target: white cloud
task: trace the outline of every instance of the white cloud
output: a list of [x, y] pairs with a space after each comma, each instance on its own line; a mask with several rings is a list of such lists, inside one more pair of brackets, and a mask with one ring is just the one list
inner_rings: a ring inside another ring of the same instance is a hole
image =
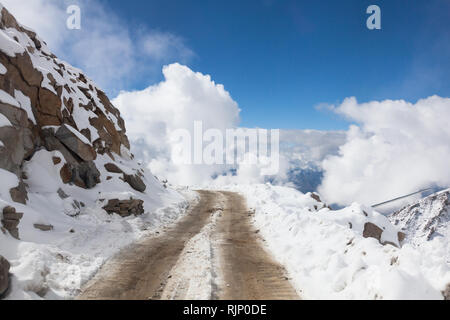
[[167, 61], [167, 59], [172, 59], [177, 58], [181, 62], [187, 61], [195, 55], [193, 51], [186, 46], [184, 39], [176, 35], [166, 32], [151, 31], [146, 34], [142, 37], [142, 43], [143, 49], [146, 54], [150, 56], [157, 61]]
[[[262, 161], [257, 164], [241, 164], [236, 166], [218, 165], [179, 165], [172, 160], [172, 148], [178, 144], [170, 139], [173, 132], [178, 129], [187, 129], [193, 137], [194, 121], [203, 121], [203, 131], [213, 128], [217, 129], [224, 135], [226, 129], [238, 128], [240, 111], [238, 105], [222, 85], [215, 83], [210, 76], [194, 72], [187, 67], [177, 63], [163, 67], [164, 81], [140, 91], [122, 92], [112, 102], [119, 108], [127, 126], [127, 134], [132, 142], [133, 150], [137, 158], [147, 163], [154, 174], [176, 184], [191, 184], [198, 185], [212, 183], [219, 184], [242, 183], [258, 183], [269, 181], [279, 184], [286, 184], [289, 179], [287, 173], [293, 167], [315, 167], [327, 155], [337, 153], [338, 147], [345, 142], [345, 132], [325, 132], [310, 130], [280, 131], [280, 170], [276, 176], [264, 176], [263, 171], [264, 165]], [[247, 152], [247, 156], [254, 157], [254, 154], [238, 146], [239, 152]], [[273, 149], [269, 143], [268, 150]]]
[[390, 100], [372, 102], [359, 104], [355, 98], [347, 98], [335, 111], [342, 115], [359, 124], [350, 128], [347, 134], [347, 143], [340, 148], [339, 155], [327, 158], [323, 163], [325, 174], [324, 179], [319, 191], [325, 198], [329, 202], [345, 205], [355, 201], [369, 205], [394, 198], [429, 186], [446, 187], [450, 186], [450, 128], [449, 124], [450, 114], [450, 99], [434, 96], [419, 101], [414, 104], [401, 100], [394, 101]]
[[[117, 93], [125, 87], [132, 85], [135, 80], [155, 78], [163, 64], [175, 61], [186, 62], [196, 55], [187, 45], [184, 39], [169, 32], [152, 30], [130, 24], [125, 22], [102, 2], [94, 0], [80, 0], [76, 1], [62, 0], [1, 0], [7, 9], [16, 16], [20, 23], [35, 30], [57, 56], [80, 68], [103, 88], [110, 93]], [[67, 6], [77, 3], [81, 8], [81, 30], [70, 30], [66, 28], [66, 21], [69, 16], [66, 12]]]
[[137, 156], [149, 162], [149, 166], [153, 173], [162, 177], [168, 178], [171, 182], [181, 184], [200, 184], [211, 180], [211, 176], [222, 173], [226, 168], [221, 165], [175, 165], [171, 160], [173, 142], [170, 138], [173, 131], [180, 129], [186, 129], [192, 133], [195, 121], [202, 121], [204, 130], [215, 128], [223, 132], [228, 128], [235, 128], [239, 123], [239, 109], [237, 104], [223, 86], [212, 81], [210, 76], [194, 72], [187, 67], [179, 64], [173, 64], [162, 68], [165, 80], [160, 83], [141, 91], [127, 92], [121, 92], [113, 102], [120, 110], [127, 125], [128, 135], [135, 145], [134, 150]]

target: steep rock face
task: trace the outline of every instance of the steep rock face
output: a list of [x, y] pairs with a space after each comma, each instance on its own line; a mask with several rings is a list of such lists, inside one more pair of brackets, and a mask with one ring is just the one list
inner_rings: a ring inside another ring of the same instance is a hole
[[[98, 155], [108, 155], [112, 163], [124, 152], [128, 153], [130, 148], [123, 119], [104, 93], [79, 70], [60, 60], [50, 52], [45, 43], [34, 32], [19, 24], [6, 8], [0, 6], [0, 112], [10, 123], [0, 123], [0, 168], [16, 174], [20, 182], [18, 186], [11, 191], [12, 200], [26, 204], [27, 198], [26, 191], [27, 185], [23, 178], [22, 169], [24, 161], [32, 158], [36, 151], [43, 149], [50, 151], [59, 151], [63, 156], [64, 165], [61, 171], [61, 179], [66, 183], [71, 183], [83, 188], [91, 188], [100, 182], [100, 174], [94, 161]], [[139, 190], [146, 190], [141, 185]]]
[[450, 190], [446, 190], [425, 198], [396, 212], [389, 216], [390, 221], [394, 224], [406, 230], [406, 241], [415, 245], [419, 245], [424, 242], [434, 239], [436, 237], [443, 237], [449, 240], [450, 232]]

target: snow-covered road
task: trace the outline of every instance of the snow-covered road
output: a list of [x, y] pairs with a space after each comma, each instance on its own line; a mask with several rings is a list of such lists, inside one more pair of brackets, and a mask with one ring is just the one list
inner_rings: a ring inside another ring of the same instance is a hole
[[199, 191], [200, 198], [187, 215], [159, 236], [146, 238], [122, 250], [115, 258], [111, 259], [85, 287], [78, 299], [254, 299], [299, 299], [290, 282], [283, 267], [276, 262], [267, 252], [257, 230], [252, 225], [252, 213], [247, 208], [245, 199], [237, 193], [213, 191]]

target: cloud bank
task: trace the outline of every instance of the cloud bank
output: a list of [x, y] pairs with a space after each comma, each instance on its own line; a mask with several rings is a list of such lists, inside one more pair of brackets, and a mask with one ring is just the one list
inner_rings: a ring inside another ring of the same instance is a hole
[[[216, 84], [210, 76], [195, 72], [185, 66], [176, 63], [163, 67], [164, 80], [141, 91], [122, 92], [112, 101], [119, 109], [127, 125], [127, 134], [132, 142], [132, 150], [136, 157], [146, 163], [154, 174], [161, 178], [168, 179], [171, 183], [183, 185], [228, 184], [241, 184], [270, 182], [285, 185], [292, 181], [296, 185], [305, 185], [309, 187], [309, 182], [299, 180], [299, 173], [292, 170], [320, 170], [319, 164], [328, 155], [337, 154], [339, 146], [345, 143], [345, 132], [326, 132], [311, 130], [280, 130], [280, 148], [279, 173], [273, 176], [263, 175], [264, 163], [231, 165], [221, 164], [196, 164], [188, 165], [175, 163], [171, 152], [180, 143], [171, 139], [172, 133], [179, 129], [186, 129], [193, 138], [194, 122], [200, 120], [203, 124], [203, 130], [216, 129], [224, 135], [227, 129], [249, 129], [240, 127], [239, 106], [221, 84]], [[250, 157], [257, 157], [247, 147], [237, 144], [236, 149]], [[302, 174], [301, 179], [311, 179]], [[269, 141], [268, 150], [273, 149]], [[224, 143], [224, 153], [228, 150]]]
[[[181, 37], [166, 31], [152, 30], [125, 22], [108, 7], [107, 3], [95, 0], [80, 0], [76, 1], [62, 0], [1, 0], [0, 2], [24, 25], [36, 31], [42, 39], [46, 41], [52, 51], [59, 57], [68, 61], [73, 65], [81, 69], [110, 94], [117, 94], [121, 89], [134, 87], [139, 80], [158, 76], [162, 65], [176, 61], [186, 63], [196, 55], [186, 44], [186, 41]], [[69, 16], [66, 12], [68, 5], [78, 4], [81, 9], [81, 30], [69, 30], [66, 26], [66, 21]]]
[[450, 187], [450, 128], [449, 124], [450, 114], [450, 99], [434, 96], [417, 101], [415, 104], [400, 100], [395, 101], [389, 100], [372, 102], [359, 104], [355, 98], [348, 98], [334, 110], [357, 124], [350, 127], [347, 135], [347, 142], [339, 149], [339, 155], [327, 157], [323, 162], [324, 178], [319, 191], [328, 202], [345, 205], [355, 202], [371, 205], [431, 186], [440, 187]]
[[176, 165], [171, 161], [173, 142], [170, 135], [177, 129], [186, 129], [193, 134], [195, 121], [202, 121], [204, 130], [212, 128], [224, 131], [228, 128], [236, 128], [239, 123], [239, 108], [237, 104], [223, 86], [212, 81], [210, 76], [194, 72], [187, 67], [177, 63], [163, 67], [163, 73], [165, 80], [142, 91], [122, 92], [112, 101], [119, 109], [127, 125], [128, 135], [135, 144], [134, 151], [137, 157], [149, 163], [150, 168], [154, 174], [169, 179], [172, 183], [181, 184], [200, 184], [211, 180], [211, 176], [222, 174], [227, 168], [221, 165]]

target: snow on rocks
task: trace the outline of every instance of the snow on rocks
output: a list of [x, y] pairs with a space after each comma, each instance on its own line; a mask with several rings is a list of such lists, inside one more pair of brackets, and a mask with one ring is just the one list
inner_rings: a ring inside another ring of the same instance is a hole
[[[450, 281], [450, 268], [439, 248], [418, 250], [406, 243], [400, 248], [398, 229], [391, 224], [387, 218], [370, 208], [355, 204], [341, 210], [333, 211], [309, 195], [290, 188], [268, 185], [241, 185], [212, 188], [239, 192], [247, 198], [249, 208], [255, 211], [254, 222], [276, 259], [286, 267], [299, 294], [304, 299], [443, 299], [443, 292]], [[372, 236], [372, 226], [377, 226], [376, 233]]]
[[[186, 210], [188, 203], [183, 196], [159, 182], [149, 171], [134, 160], [126, 134], [125, 124], [118, 111], [99, 88], [80, 71], [54, 56], [36, 33], [19, 24], [16, 19], [0, 4], [0, 211], [5, 232], [0, 232], [0, 255], [10, 262], [11, 286], [7, 299], [63, 299], [76, 297], [82, 285], [92, 277], [105, 261], [125, 246], [175, 220]], [[110, 199], [119, 199], [120, 215], [111, 215], [103, 208]], [[120, 174], [108, 173], [105, 164], [113, 164], [122, 170]], [[14, 216], [8, 207], [16, 210]]]
[[[169, 223], [173, 223], [186, 209], [189, 203], [178, 192], [165, 188], [147, 171], [145, 177], [148, 189], [145, 194], [137, 192], [120, 179], [105, 180], [90, 190], [64, 184], [59, 178], [58, 173], [62, 163], [55, 165], [53, 159], [62, 155], [58, 152], [50, 152], [40, 149], [30, 161], [25, 162], [24, 171], [27, 177], [26, 181], [29, 186], [29, 200], [26, 205], [14, 204], [16, 210], [25, 213], [18, 226], [21, 242], [6, 234], [0, 233], [0, 254], [11, 262], [12, 290], [6, 299], [70, 299], [78, 294], [82, 285], [92, 278], [103, 263], [122, 248], [144, 236], [158, 231]], [[110, 215], [103, 209], [106, 199], [131, 199], [142, 199], [144, 212], [140, 216], [131, 215], [124, 218], [118, 215]], [[100, 156], [98, 161], [110, 161], [108, 156]], [[134, 166], [137, 164], [123, 161], [122, 166]], [[0, 208], [12, 202], [0, 201]], [[102, 168], [102, 178], [106, 171]]]
[[[406, 240], [414, 245], [419, 246], [425, 242], [438, 238], [443, 239], [448, 245], [450, 241], [450, 190], [445, 190], [429, 196], [417, 202], [405, 207], [389, 216], [391, 222], [406, 231]], [[450, 261], [450, 244], [447, 248], [448, 253], [447, 257]]]
[[[450, 265], [450, 190], [444, 190], [436, 193], [405, 207], [389, 216], [390, 221], [404, 231], [406, 235], [405, 242], [419, 251], [422, 252], [430, 257], [429, 261], [423, 262], [429, 269], [430, 275], [434, 271], [436, 278], [442, 274], [440, 281], [436, 280], [436, 285], [442, 286], [442, 282], [446, 281], [447, 287], [442, 287], [443, 295], [450, 300], [450, 278], [447, 273]], [[443, 264], [445, 268], [441, 267]]]
[[85, 161], [91, 161], [96, 159], [96, 154], [89, 140], [70, 126], [66, 125], [62, 125], [55, 134], [55, 137], [59, 139], [66, 147], [77, 155]]

